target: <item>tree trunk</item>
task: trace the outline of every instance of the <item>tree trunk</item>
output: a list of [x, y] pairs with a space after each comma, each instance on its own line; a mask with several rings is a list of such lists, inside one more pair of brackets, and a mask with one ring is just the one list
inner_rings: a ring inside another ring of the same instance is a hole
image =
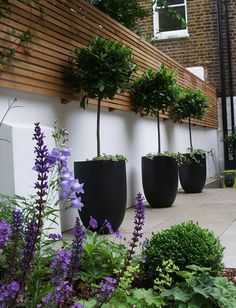
[[97, 113], [97, 156], [100, 156], [100, 118], [101, 104], [101, 100], [102, 100], [99, 96], [98, 98]]
[[191, 117], [189, 117], [188, 122], [189, 126], [189, 130], [190, 144], [190, 148], [192, 152], [193, 149], [192, 138], [191, 123]]
[[160, 120], [159, 113], [157, 113], [157, 126], [158, 140], [158, 153], [161, 153], [161, 148], [160, 133]]

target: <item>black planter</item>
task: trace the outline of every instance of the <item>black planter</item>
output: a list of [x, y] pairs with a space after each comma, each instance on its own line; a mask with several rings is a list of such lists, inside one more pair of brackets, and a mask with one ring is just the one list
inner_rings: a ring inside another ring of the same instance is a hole
[[173, 203], [176, 197], [178, 185], [178, 167], [176, 161], [172, 158], [159, 156], [161, 157], [155, 157], [151, 160], [146, 158], [147, 157], [142, 157], [142, 177], [144, 193], [147, 200], [151, 207], [155, 208], [170, 207]]
[[[125, 161], [86, 161], [82, 162], [74, 162], [74, 168], [75, 178], [79, 179], [80, 183], [84, 183], [84, 189], [85, 193], [81, 195], [82, 203], [85, 205], [79, 213], [81, 220], [85, 227], [89, 226], [90, 215], [97, 220], [98, 224], [97, 230], [99, 231], [103, 225], [104, 221], [107, 219], [111, 224], [115, 232], [118, 229], [122, 222], [125, 214], [127, 198], [126, 175], [126, 168]], [[107, 232], [106, 227], [103, 231]]]
[[228, 170], [236, 170], [236, 160], [234, 159], [231, 160], [229, 159], [225, 161], [225, 169]]
[[187, 159], [179, 169], [179, 172], [180, 182], [183, 189], [186, 193], [201, 193], [204, 187], [206, 180], [206, 156], [198, 155], [195, 156], [198, 162], [197, 162], [191, 158], [189, 154], [184, 154], [184, 155]]

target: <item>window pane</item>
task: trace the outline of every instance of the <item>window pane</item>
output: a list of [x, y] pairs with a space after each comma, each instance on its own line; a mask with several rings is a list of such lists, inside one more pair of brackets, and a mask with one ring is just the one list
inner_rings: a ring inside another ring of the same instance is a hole
[[185, 7], [183, 6], [179, 7], [178, 7], [170, 9], [171, 10], [161, 9], [159, 11], [159, 30], [160, 32], [169, 31], [179, 30], [186, 29], [186, 24], [181, 20], [182, 18], [185, 22], [186, 20], [185, 11]]
[[184, 4], [184, 0], [167, 0], [167, 4], [169, 5]]

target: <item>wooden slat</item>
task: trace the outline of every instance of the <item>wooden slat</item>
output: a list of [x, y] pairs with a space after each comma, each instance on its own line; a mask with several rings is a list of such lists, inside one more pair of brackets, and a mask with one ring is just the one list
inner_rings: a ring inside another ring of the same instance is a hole
[[[200, 121], [193, 121], [193, 124], [216, 128], [217, 126], [216, 90], [212, 87], [185, 69], [178, 63], [141, 38], [83, 0], [72, 0], [68, 1], [58, 0], [39, 0], [40, 6], [32, 2], [31, 6], [24, 5], [23, 0], [11, 0], [11, 14], [6, 18], [0, 19], [0, 45], [5, 51], [12, 47], [16, 48], [18, 43], [15, 36], [8, 31], [13, 27], [18, 34], [22, 33], [30, 29], [35, 36], [30, 44], [30, 49], [22, 47], [18, 48], [15, 56], [17, 61], [12, 63], [12, 66], [7, 70], [0, 71], [0, 78], [1, 86], [30, 92], [34, 93], [60, 97], [70, 101], [75, 97], [68, 85], [63, 79], [63, 74], [69, 62], [69, 57], [75, 48], [82, 48], [86, 46], [97, 36], [107, 38], [118, 41], [132, 49], [134, 56], [134, 62], [139, 65], [139, 70], [133, 75], [137, 77], [148, 68], [157, 69], [162, 62], [176, 73], [179, 85], [186, 87], [200, 88], [208, 96], [211, 106], [204, 120]], [[103, 106], [113, 109], [127, 110], [132, 111], [132, 106], [129, 93], [115, 95], [115, 100], [104, 100]], [[90, 100], [90, 104], [96, 104], [96, 100]], [[168, 118], [168, 115], [162, 115], [163, 119]]]

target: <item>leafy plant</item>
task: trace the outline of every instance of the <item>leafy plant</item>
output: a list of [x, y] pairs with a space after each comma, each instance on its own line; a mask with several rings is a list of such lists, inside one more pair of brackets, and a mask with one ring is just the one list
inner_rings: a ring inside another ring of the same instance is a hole
[[132, 63], [132, 51], [118, 42], [116, 42], [97, 37], [87, 47], [80, 50], [79, 49], [75, 49], [71, 62], [71, 68], [66, 72], [65, 77], [69, 80], [76, 91], [83, 91], [83, 97], [81, 101], [81, 105], [84, 109], [88, 98], [96, 98], [98, 103], [97, 108], [97, 156], [100, 156], [100, 117], [101, 103], [103, 99], [114, 99], [115, 94], [125, 92], [129, 87], [129, 82], [131, 74], [136, 70], [136, 65]]
[[197, 89], [194, 89], [188, 88], [186, 89], [182, 89], [179, 94], [178, 99], [175, 104], [174, 103], [171, 107], [171, 113], [174, 120], [174, 122], [179, 122], [184, 119], [188, 119], [189, 130], [190, 146], [191, 151], [193, 150], [192, 135], [191, 126], [191, 122], [192, 118], [200, 120], [203, 118], [206, 112], [209, 107], [208, 100], [201, 90]]
[[182, 270], [192, 263], [201, 266], [211, 268], [213, 274], [217, 274], [222, 268], [223, 251], [224, 249], [219, 240], [211, 231], [202, 228], [196, 223], [190, 221], [179, 224], [173, 226], [169, 229], [158, 232], [153, 234], [151, 239], [147, 241], [147, 244], [142, 253], [144, 261], [143, 266], [144, 271], [151, 274], [152, 279], [155, 279], [157, 267], [162, 267], [163, 261], [166, 261], [170, 259]]
[[207, 307], [211, 308], [218, 307], [227, 308], [236, 306], [236, 288], [225, 278], [220, 276], [218, 277], [212, 277], [210, 269], [206, 268], [199, 267], [195, 265], [188, 265], [185, 271], [180, 271], [176, 273], [184, 280], [177, 283], [175, 287], [169, 290], [162, 290], [161, 297], [168, 301], [167, 306], [170, 307], [196, 307], [203, 308]]
[[92, 160], [96, 161], [100, 160], [105, 161], [103, 160], [116, 161], [127, 161], [127, 158], [120, 154], [112, 155], [102, 154], [102, 155], [94, 157]]
[[115, 269], [119, 269], [121, 267], [124, 257], [127, 253], [127, 250], [124, 245], [111, 242], [107, 238], [101, 237], [95, 232], [87, 230], [85, 238], [83, 244], [83, 253], [81, 261], [81, 270], [79, 274], [79, 277], [88, 282], [92, 283], [96, 283], [104, 277], [112, 276]]
[[169, 151], [165, 151], [162, 153], [149, 153], [145, 156], [147, 159], [151, 159], [151, 160], [158, 156], [161, 157], [159, 156], [169, 157], [175, 159], [178, 164], [178, 165], [182, 165], [183, 163], [186, 159], [182, 154], [178, 152], [178, 153], [173, 152]]
[[117, 1], [105, 0], [102, 1], [98, 0], [90, 0], [90, 3], [94, 5], [94, 6], [119, 22], [126, 27], [134, 31], [138, 29], [138, 24], [140, 20], [149, 15], [152, 14], [151, 10], [146, 9], [141, 6], [139, 1], [137, 0], [129, 0], [131, 1], [123, 0], [115, 0]]
[[151, 69], [147, 70], [145, 74], [139, 78], [134, 81], [131, 92], [133, 104], [135, 111], [144, 111], [148, 115], [155, 116], [157, 120], [158, 142], [158, 153], [162, 152], [161, 151], [160, 132], [160, 113], [166, 113], [169, 109], [175, 102], [177, 91], [176, 78], [174, 73], [163, 65], [161, 65], [157, 72], [153, 72]]

